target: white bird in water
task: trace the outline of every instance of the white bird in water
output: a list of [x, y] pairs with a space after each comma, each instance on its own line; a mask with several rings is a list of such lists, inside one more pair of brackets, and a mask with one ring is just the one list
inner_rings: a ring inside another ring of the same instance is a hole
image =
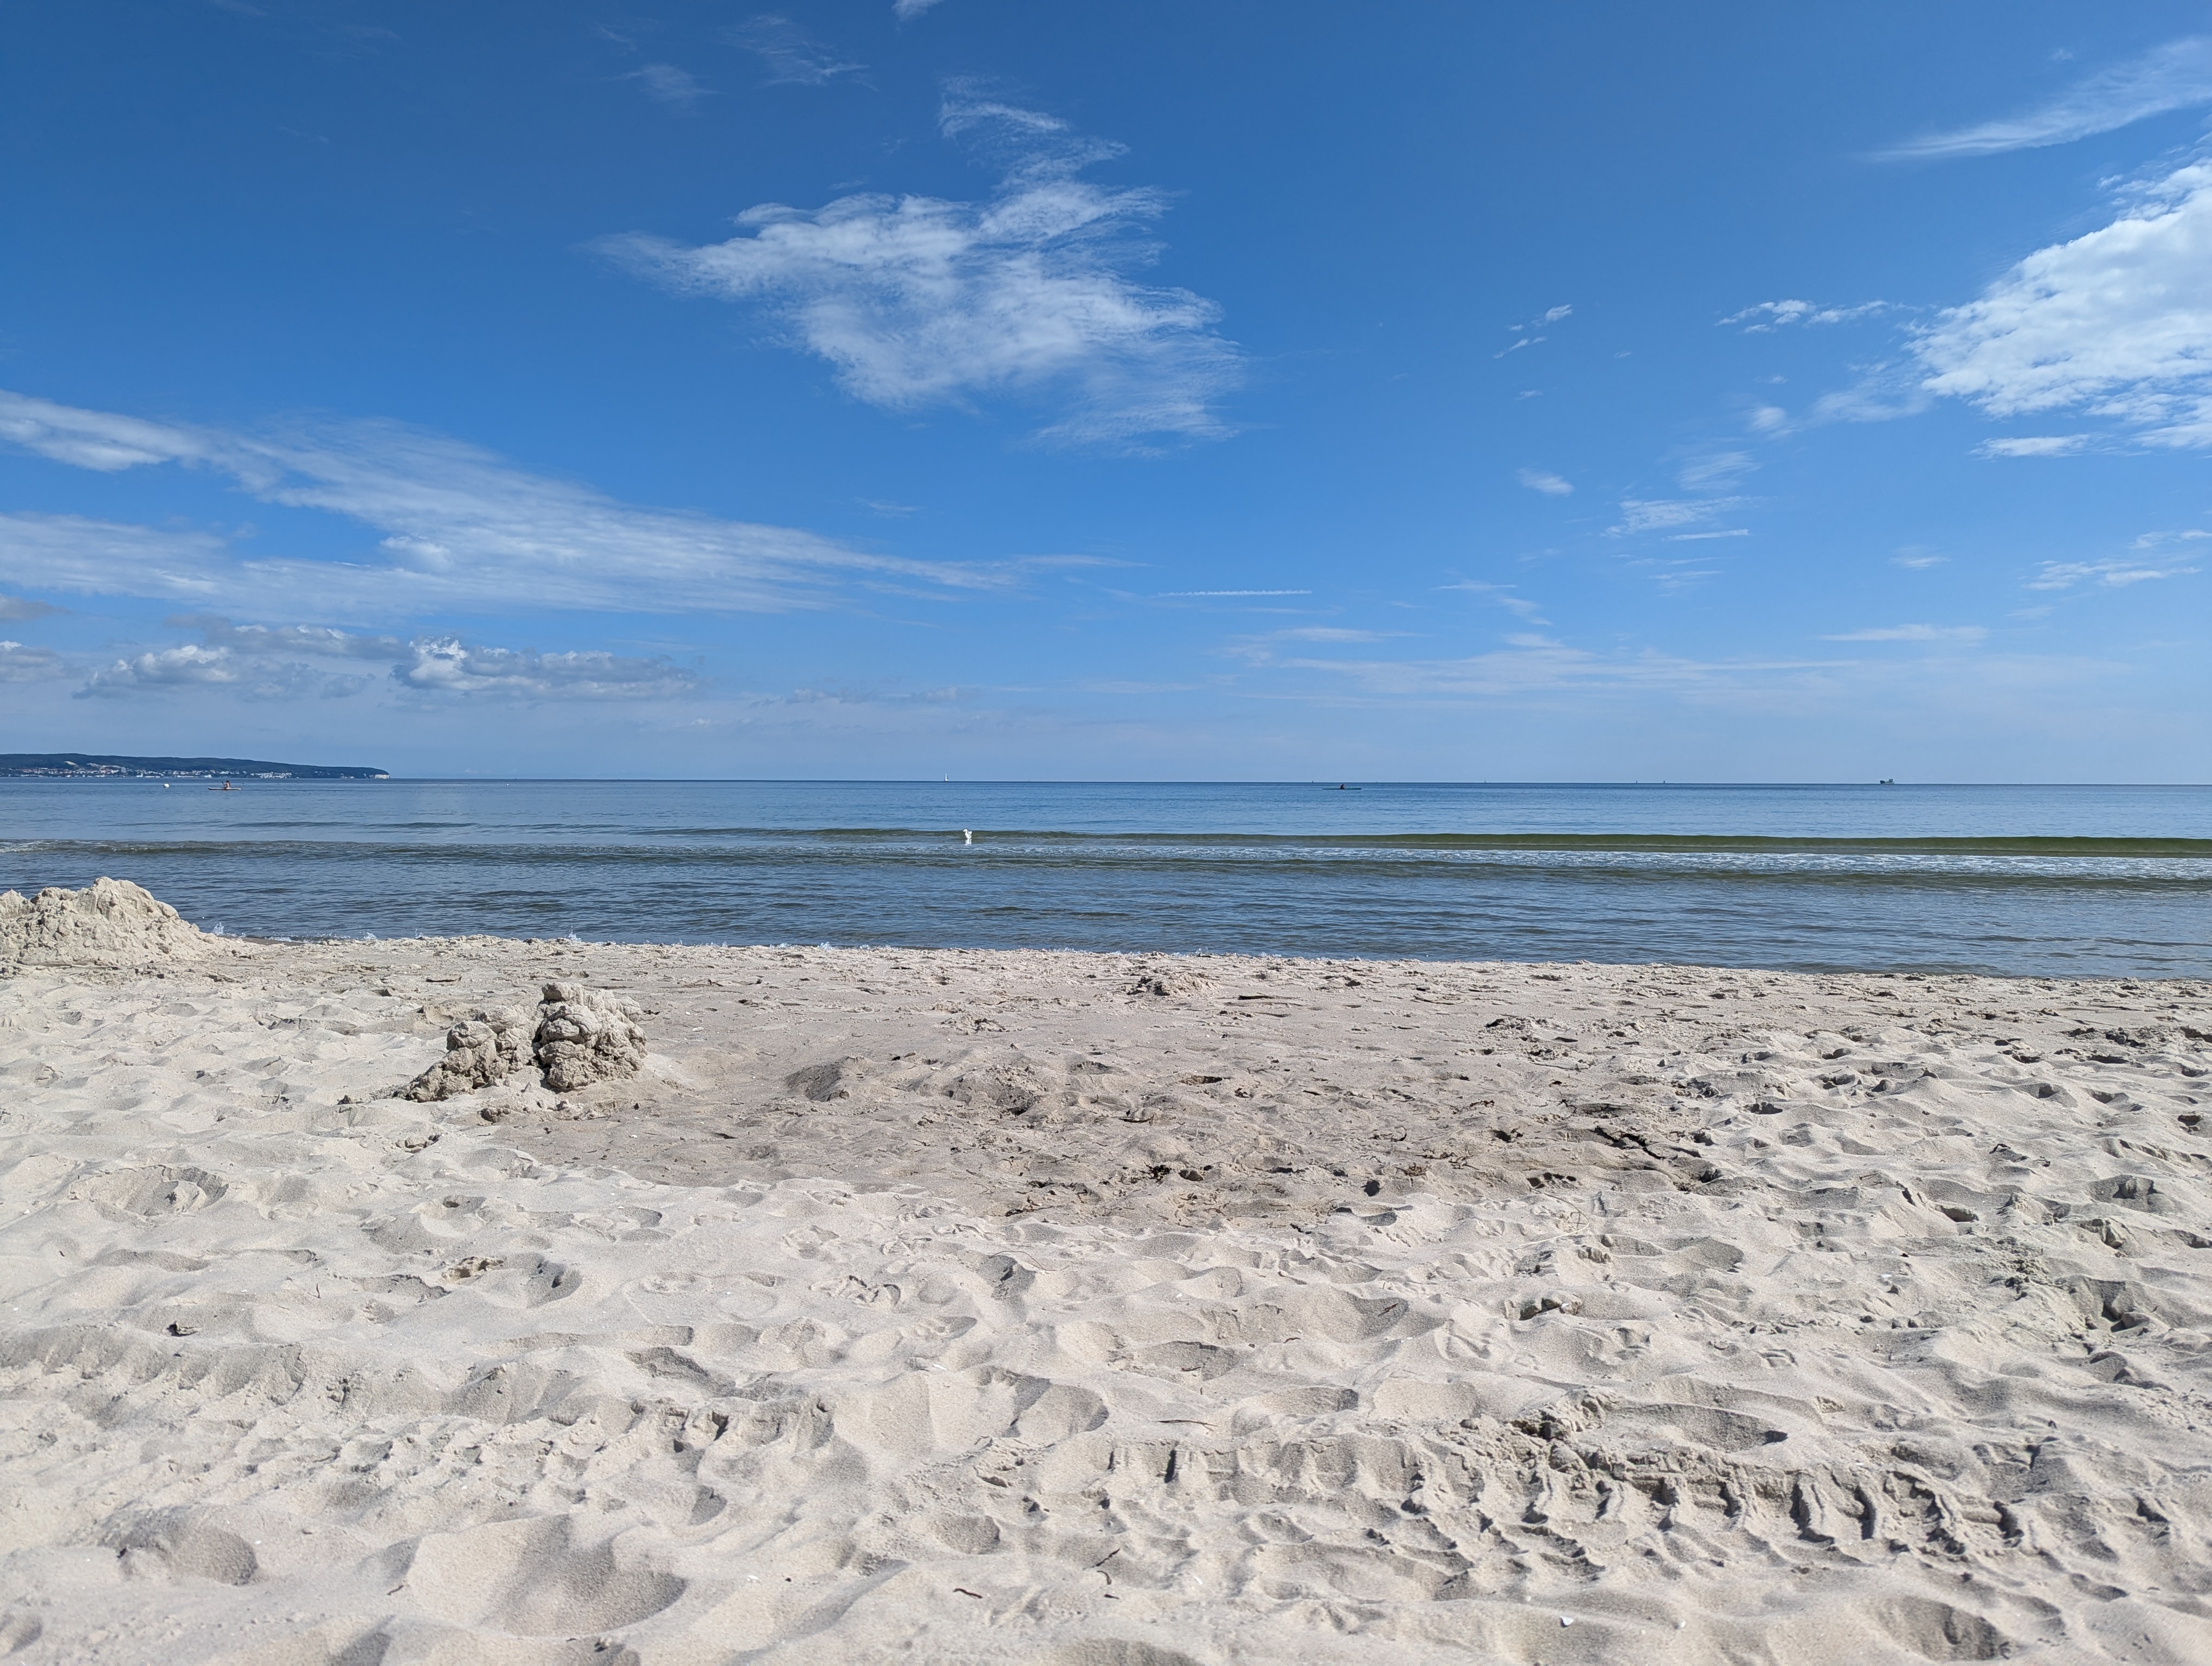
[[963, 829], [963, 844], [972, 845], [974, 839], [972, 830]]

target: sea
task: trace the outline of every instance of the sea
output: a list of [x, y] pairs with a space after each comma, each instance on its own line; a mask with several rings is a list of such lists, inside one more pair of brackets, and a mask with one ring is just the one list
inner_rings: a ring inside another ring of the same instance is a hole
[[2212, 976], [2212, 787], [2059, 786], [488, 781], [251, 781], [223, 793], [197, 781], [0, 781], [0, 887], [79, 886], [104, 873], [141, 883], [204, 928], [275, 939], [477, 933], [592, 940], [1054, 948], [1334, 958], [1694, 964], [1741, 967], [2139, 978]]

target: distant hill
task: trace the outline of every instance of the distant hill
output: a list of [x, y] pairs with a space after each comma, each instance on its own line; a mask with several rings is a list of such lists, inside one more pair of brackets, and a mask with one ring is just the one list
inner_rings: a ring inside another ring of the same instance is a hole
[[137, 757], [55, 753], [48, 754], [0, 754], [0, 778], [128, 778], [308, 780], [389, 780], [388, 772], [370, 767], [311, 765], [238, 758]]

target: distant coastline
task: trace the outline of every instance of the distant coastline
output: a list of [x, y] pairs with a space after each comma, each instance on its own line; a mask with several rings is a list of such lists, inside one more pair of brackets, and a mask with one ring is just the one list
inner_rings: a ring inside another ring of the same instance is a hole
[[357, 780], [389, 780], [388, 772], [373, 767], [313, 765], [240, 758], [146, 757], [53, 753], [50, 754], [0, 754], [0, 779], [46, 778], [78, 779], [155, 778], [161, 779]]

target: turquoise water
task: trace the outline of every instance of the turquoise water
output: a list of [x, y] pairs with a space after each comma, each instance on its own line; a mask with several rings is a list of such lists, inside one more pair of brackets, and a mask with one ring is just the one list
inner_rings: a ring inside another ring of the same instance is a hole
[[1237, 784], [410, 781], [256, 782], [226, 794], [191, 783], [0, 781], [0, 885], [80, 885], [102, 873], [138, 880], [204, 926], [280, 937], [488, 933], [668, 941], [776, 941], [1258, 952], [1327, 956], [1670, 961], [1779, 967], [2128, 976], [2212, 976], [2212, 787], [1800, 787]]

